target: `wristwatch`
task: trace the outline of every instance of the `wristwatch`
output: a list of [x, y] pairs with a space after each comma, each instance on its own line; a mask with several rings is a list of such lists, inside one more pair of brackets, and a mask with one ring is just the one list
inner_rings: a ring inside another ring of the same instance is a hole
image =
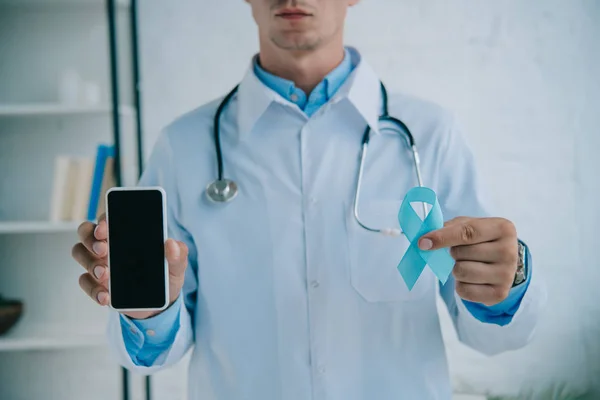
[[517, 269], [512, 287], [518, 286], [519, 285], [526, 281], [527, 277], [526, 264], [525, 259], [526, 261], [526, 248], [524, 244], [520, 241], [518, 241], [518, 262]]

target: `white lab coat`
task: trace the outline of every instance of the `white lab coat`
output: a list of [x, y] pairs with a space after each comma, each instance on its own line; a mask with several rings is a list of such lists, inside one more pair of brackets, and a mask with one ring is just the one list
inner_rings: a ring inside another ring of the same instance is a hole
[[[127, 353], [118, 316], [112, 311], [107, 335], [120, 363], [135, 372], [150, 374], [174, 364], [193, 346], [189, 375], [189, 398], [196, 400], [285, 400], [450, 399], [451, 387], [436, 305], [437, 279], [427, 268], [412, 291], [408, 291], [396, 268], [408, 245], [406, 238], [387, 238], [361, 229], [351, 215], [361, 138], [367, 123], [375, 130], [364, 172], [360, 214], [367, 224], [383, 227], [398, 227], [397, 215], [404, 193], [416, 183], [410, 153], [399, 135], [378, 127], [381, 99], [378, 77], [353, 48], [354, 73], [329, 103], [309, 119], [298, 108], [261, 84], [249, 67], [238, 92], [222, 117], [222, 134], [225, 175], [239, 183], [241, 193], [230, 205], [211, 205], [202, 191], [217, 175], [211, 123], [220, 98], [185, 115], [167, 127], [158, 141], [140, 184], [163, 186], [168, 194], [169, 234], [190, 246], [190, 263], [182, 296], [185, 306], [179, 311], [179, 330], [172, 345], [149, 367], [136, 365]], [[390, 98], [390, 114], [404, 121], [410, 127], [420, 151], [424, 184], [437, 192], [446, 221], [458, 215], [488, 216], [479, 186], [474, 159], [452, 116], [434, 104], [397, 93]], [[481, 322], [472, 316], [455, 293], [452, 279], [441, 292], [462, 343], [488, 355], [522, 347], [531, 340], [545, 295], [535, 270], [529, 288], [512, 322], [504, 326]]]

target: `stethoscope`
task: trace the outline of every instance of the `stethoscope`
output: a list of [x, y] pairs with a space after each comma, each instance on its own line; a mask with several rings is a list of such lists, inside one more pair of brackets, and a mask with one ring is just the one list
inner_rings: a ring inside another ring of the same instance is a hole
[[[223, 158], [220, 139], [220, 120], [224, 110], [238, 90], [239, 84], [232, 91], [227, 94], [220, 104], [215, 114], [214, 119], [213, 131], [217, 160], [218, 174], [217, 179], [209, 184], [206, 188], [207, 197], [212, 201], [216, 203], [226, 203], [231, 201], [238, 195], [239, 191], [237, 184], [234, 181], [224, 178], [223, 169]], [[364, 165], [366, 159], [370, 137], [371, 127], [367, 126], [362, 139], [362, 148], [354, 198], [354, 216], [358, 224], [363, 228], [369, 231], [389, 236], [398, 236], [403, 233], [398, 228], [372, 228], [362, 222], [358, 211]], [[416, 173], [418, 186], [423, 186], [419, 155], [415, 143], [414, 138], [407, 126], [400, 120], [389, 115], [388, 102], [388, 93], [383, 83], [380, 83], [383, 100], [383, 112], [379, 117], [379, 122], [387, 122], [392, 124], [403, 134], [408, 146], [412, 151], [414, 166]], [[427, 213], [427, 209], [424, 202], [423, 207], [424, 217]]]

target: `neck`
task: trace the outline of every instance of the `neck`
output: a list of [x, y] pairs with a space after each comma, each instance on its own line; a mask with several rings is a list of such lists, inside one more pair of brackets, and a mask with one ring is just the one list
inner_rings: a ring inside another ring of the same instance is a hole
[[282, 78], [293, 81], [296, 86], [308, 94], [333, 70], [344, 60], [344, 47], [341, 41], [329, 44], [315, 50], [307, 51], [291, 51], [278, 48], [270, 43], [261, 43], [261, 47], [259, 55], [260, 63], [262, 68], [271, 73]]

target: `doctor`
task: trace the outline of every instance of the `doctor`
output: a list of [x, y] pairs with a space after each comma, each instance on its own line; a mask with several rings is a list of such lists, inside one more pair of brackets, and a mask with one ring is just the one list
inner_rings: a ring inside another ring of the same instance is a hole
[[[395, 268], [409, 245], [406, 237], [388, 237], [362, 229], [352, 215], [363, 132], [367, 126], [373, 130], [361, 188], [360, 216], [368, 225], [398, 227], [397, 214], [403, 197], [415, 183], [413, 162], [402, 135], [377, 121], [382, 111], [382, 94], [376, 73], [354, 48], [343, 46], [343, 28], [347, 9], [359, 0], [247, 0], [259, 29], [260, 51], [251, 61], [238, 90], [222, 113], [220, 131], [225, 177], [237, 182], [240, 194], [229, 203], [212, 203], [204, 190], [217, 174], [213, 122], [220, 98], [182, 116], [167, 127], [158, 140], [139, 185], [160, 185], [167, 191], [170, 238], [165, 244], [170, 268], [171, 306], [160, 314], [110, 312], [109, 341], [123, 366], [147, 375], [175, 364], [193, 347], [189, 369], [189, 398], [196, 400], [291, 400], [450, 399], [452, 393], [436, 303], [436, 291], [440, 292], [462, 343], [489, 356], [524, 346], [532, 339], [544, 295], [525, 245], [518, 240], [516, 228], [508, 219], [490, 217], [483, 201], [473, 157], [452, 115], [432, 103], [402, 94], [390, 95], [389, 113], [409, 126], [420, 152], [424, 184], [437, 192], [447, 225], [419, 239], [421, 249], [448, 248], [456, 261], [450, 281], [440, 286], [428, 267], [410, 292]], [[96, 225], [86, 222], [79, 227], [80, 242], [73, 249], [73, 257], [88, 271], [81, 276], [80, 286], [96, 303], [107, 306], [106, 222]]]

